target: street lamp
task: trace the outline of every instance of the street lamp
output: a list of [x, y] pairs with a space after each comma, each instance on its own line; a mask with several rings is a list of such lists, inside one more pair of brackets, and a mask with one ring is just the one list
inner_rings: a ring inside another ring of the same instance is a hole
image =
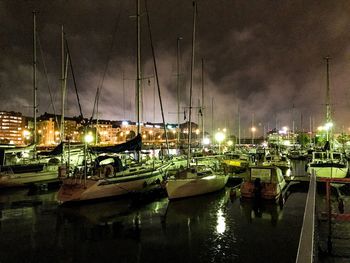
[[221, 143], [225, 138], [225, 134], [221, 132], [217, 132], [215, 135], [215, 138], [216, 140], [219, 144], [219, 154], [221, 153], [221, 149], [220, 146], [221, 148]]
[[254, 143], [254, 136], [256, 129], [254, 126], [251, 128], [252, 136], [252, 146]]
[[210, 143], [210, 139], [206, 137], [204, 138], [202, 143], [204, 144], [202, 145], [209, 145]]

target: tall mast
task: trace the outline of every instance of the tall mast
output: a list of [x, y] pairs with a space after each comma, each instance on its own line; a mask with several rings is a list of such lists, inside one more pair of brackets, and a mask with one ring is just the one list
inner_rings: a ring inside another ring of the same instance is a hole
[[140, 0], [136, 0], [137, 10], [136, 9], [137, 24], [136, 22], [137, 28], [137, 73], [136, 94], [136, 101], [137, 121], [137, 134], [141, 134], [140, 116], [141, 114], [141, 95], [140, 97], [141, 89], [141, 42], [140, 35], [141, 37], [140, 24]]
[[326, 121], [327, 123], [331, 122], [331, 114], [330, 97], [330, 91], [329, 74], [329, 63], [330, 57], [328, 56], [324, 58], [326, 61]]
[[36, 81], [37, 77], [36, 68], [37, 61], [36, 46], [36, 11], [33, 11], [33, 113], [34, 123], [34, 127], [33, 142], [35, 146], [37, 142], [37, 85]]
[[214, 97], [212, 97], [211, 104], [211, 130], [212, 138], [212, 142], [214, 142]]
[[193, 79], [193, 74], [195, 61], [194, 57], [195, 53], [195, 39], [196, 13], [197, 8], [196, 3], [194, 0], [193, 5], [193, 23], [192, 42], [192, 57], [191, 68], [190, 87], [189, 107], [189, 120], [188, 139], [188, 146], [187, 163], [187, 167], [188, 169], [190, 164], [191, 146], [192, 126], [191, 123], [192, 103], [192, 99]]
[[241, 122], [240, 113], [240, 106], [238, 103], [238, 143], [240, 146], [241, 142], [241, 133], [240, 120]]
[[310, 114], [309, 121], [309, 134], [310, 136], [309, 135], [310, 144], [311, 146], [312, 140], [312, 117]]
[[180, 40], [182, 40], [182, 37], [178, 37], [177, 40], [177, 123], [179, 132], [177, 134], [177, 138], [178, 148], [180, 144], [180, 105], [180, 85], [181, 63], [181, 57], [180, 51], [181, 53], [180, 46]]
[[[331, 114], [330, 95], [330, 90], [329, 71], [329, 62], [330, 58], [331, 57], [327, 56], [324, 58], [326, 61], [326, 127], [327, 137], [327, 141], [331, 141], [333, 140], [329, 138], [332, 138], [332, 119]], [[330, 147], [332, 148], [332, 143], [330, 143]]]
[[64, 29], [62, 24], [61, 29], [61, 97], [62, 95], [61, 102], [61, 126], [60, 124], [61, 132], [60, 130], [61, 136], [61, 142], [65, 141], [64, 140], [65, 135], [64, 124], [64, 118], [65, 98], [65, 57], [64, 38]]
[[204, 101], [204, 60], [202, 57], [202, 92], [201, 96], [202, 95], [201, 112], [201, 116], [202, 132], [202, 145], [204, 146], [205, 133], [204, 128], [204, 108], [205, 110]]
[[292, 111], [292, 131], [294, 136], [295, 132], [295, 127], [294, 112], [294, 107], [295, 109], [294, 104], [293, 102]]

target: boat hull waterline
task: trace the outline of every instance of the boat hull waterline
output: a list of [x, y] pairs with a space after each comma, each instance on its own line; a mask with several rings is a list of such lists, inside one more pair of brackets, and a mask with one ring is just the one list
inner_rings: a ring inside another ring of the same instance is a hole
[[324, 167], [310, 166], [309, 168], [308, 166], [307, 173], [310, 174], [315, 173], [316, 177], [327, 178], [344, 178], [347, 176], [348, 172], [348, 168], [346, 167], [330, 167], [332, 166]]
[[215, 192], [224, 188], [226, 184], [228, 179], [228, 175], [222, 176], [224, 175], [211, 175], [195, 179], [172, 179], [167, 181], [166, 185], [166, 189], [169, 199], [176, 199], [194, 196]]
[[69, 202], [89, 200], [123, 195], [132, 193], [143, 190], [147, 186], [157, 183], [160, 183], [163, 179], [164, 173], [163, 169], [148, 170], [143, 173], [127, 175], [128, 176], [120, 176], [111, 178], [91, 179], [86, 179], [85, 184], [83, 179], [79, 180], [74, 178], [65, 179], [63, 184], [59, 190], [57, 196], [57, 200], [62, 203]]

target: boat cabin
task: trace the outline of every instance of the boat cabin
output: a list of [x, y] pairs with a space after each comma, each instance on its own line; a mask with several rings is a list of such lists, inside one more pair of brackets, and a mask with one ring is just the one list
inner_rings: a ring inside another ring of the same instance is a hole
[[286, 182], [282, 174], [282, 170], [275, 166], [257, 166], [249, 168], [249, 172], [247, 176], [241, 185], [241, 193], [242, 197], [249, 198], [255, 198], [268, 199], [272, 200], [278, 198], [282, 192], [283, 188], [286, 186]]
[[323, 151], [321, 152], [319, 151], [315, 152], [313, 152], [312, 161], [315, 162], [326, 162], [331, 160], [334, 162], [342, 162], [344, 159], [342, 153], [338, 152], [329, 152]]

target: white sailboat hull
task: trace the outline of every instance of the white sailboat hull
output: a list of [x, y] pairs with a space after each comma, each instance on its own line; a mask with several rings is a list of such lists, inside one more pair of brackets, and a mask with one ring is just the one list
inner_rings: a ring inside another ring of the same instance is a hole
[[[164, 174], [164, 170], [160, 169], [152, 169], [143, 173], [136, 174], [132, 174], [125, 176], [119, 176], [111, 178], [95, 179], [87, 179], [85, 184], [83, 179], [79, 180], [74, 178], [69, 178], [64, 180], [62, 185], [58, 192], [57, 197], [58, 201], [62, 203], [67, 202], [81, 201], [88, 200], [111, 197], [125, 195], [143, 190], [145, 187], [156, 183], [160, 183], [163, 179]], [[161, 168], [166, 169], [167, 165]]]
[[228, 175], [210, 175], [208, 176], [195, 178], [179, 179], [169, 179], [166, 185], [166, 189], [169, 199], [175, 199], [189, 197], [214, 192], [219, 190], [223, 188], [226, 184], [228, 179]]

